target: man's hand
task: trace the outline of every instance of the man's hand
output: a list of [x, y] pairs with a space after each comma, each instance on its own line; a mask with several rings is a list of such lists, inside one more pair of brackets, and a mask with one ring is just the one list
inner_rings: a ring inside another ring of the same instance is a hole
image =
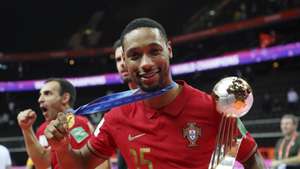
[[67, 146], [68, 142], [68, 132], [67, 123], [67, 119], [65, 114], [60, 112], [57, 116], [57, 119], [51, 121], [46, 128], [44, 132], [44, 134], [48, 140], [48, 141], [52, 148], [56, 149], [65, 146]]
[[31, 109], [27, 109], [25, 110], [20, 112], [17, 117], [18, 123], [22, 130], [25, 130], [31, 128], [37, 117], [36, 113]]
[[272, 160], [271, 167], [272, 169], [277, 167], [281, 164], [283, 164], [278, 160]]

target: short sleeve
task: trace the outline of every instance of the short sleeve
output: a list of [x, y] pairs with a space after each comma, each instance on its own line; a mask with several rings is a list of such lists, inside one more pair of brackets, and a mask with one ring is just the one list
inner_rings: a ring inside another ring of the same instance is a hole
[[92, 136], [89, 142], [91, 146], [96, 152], [99, 156], [103, 156], [107, 157], [111, 156], [114, 152], [116, 148], [115, 142], [112, 135], [111, 134], [111, 128], [109, 127], [113, 126], [112, 120], [111, 119], [109, 115], [109, 113], [107, 113], [101, 121], [97, 127], [98, 128]]
[[237, 160], [242, 163], [243, 163], [249, 159], [256, 151], [257, 149], [257, 145], [254, 139], [250, 134], [249, 131], [246, 135], [246, 137], [244, 137], [241, 143], [237, 156]]
[[1, 146], [3, 150], [2, 153], [3, 151], [3, 157], [4, 157], [3, 161], [5, 164], [5, 166], [11, 166], [12, 164], [12, 163], [9, 151], [6, 147], [2, 146]]

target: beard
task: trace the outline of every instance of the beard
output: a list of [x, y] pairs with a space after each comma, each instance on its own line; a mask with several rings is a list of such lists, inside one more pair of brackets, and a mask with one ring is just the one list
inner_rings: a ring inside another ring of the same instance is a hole
[[146, 92], [154, 92], [161, 89], [163, 88], [158, 84], [153, 86], [148, 86], [141, 84], [139, 85], [142, 90]]
[[127, 84], [133, 81], [131, 79], [130, 77], [123, 77], [122, 80], [125, 84]]
[[146, 92], [152, 92], [157, 91], [165, 87], [163, 81], [163, 75], [161, 71], [159, 74], [159, 79], [157, 83], [150, 86], [143, 83], [142, 82], [141, 80], [137, 80], [137, 85], [138, 83], [139, 88]]

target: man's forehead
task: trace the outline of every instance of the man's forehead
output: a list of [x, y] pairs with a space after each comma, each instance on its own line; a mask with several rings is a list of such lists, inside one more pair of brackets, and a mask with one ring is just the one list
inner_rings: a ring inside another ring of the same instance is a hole
[[45, 83], [43, 87], [41, 88], [40, 93], [42, 93], [46, 91], [51, 91], [56, 90], [60, 87], [59, 86], [58, 82], [54, 81], [50, 81], [50, 82]]
[[138, 28], [131, 31], [124, 36], [124, 41], [123, 46], [124, 44], [124, 49], [126, 50], [129, 48], [133, 48], [137, 46], [151, 44], [155, 42], [157, 43], [161, 43], [163, 39], [159, 30], [160, 29], [155, 28], [143, 27], [142, 28]]
[[121, 46], [115, 49], [115, 58], [120, 56], [121, 54], [122, 56], [123, 50]]
[[293, 122], [293, 119], [289, 118], [284, 118], [283, 117], [282, 122]]

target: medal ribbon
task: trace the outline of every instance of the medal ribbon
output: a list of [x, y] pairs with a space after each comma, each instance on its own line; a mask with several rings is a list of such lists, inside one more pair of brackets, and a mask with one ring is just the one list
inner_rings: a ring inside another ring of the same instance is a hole
[[165, 87], [165, 88], [152, 92], [145, 92], [140, 89], [137, 89], [120, 92], [105, 96], [97, 98], [97, 99], [89, 103], [79, 107], [79, 108], [74, 111], [74, 114], [80, 115], [84, 115], [96, 113], [107, 110], [111, 109], [111, 108], [130, 103], [135, 102], [141, 100], [148, 99], [157, 96], [161, 95], [178, 85], [174, 82], [172, 82], [172, 83]]
[[[295, 142], [296, 139], [298, 135], [299, 134], [295, 132], [295, 134], [294, 132], [290, 141], [289, 141], [285, 151], [285, 154], [284, 158], [288, 158], [290, 151], [291, 148]], [[283, 155], [283, 148], [286, 143], [287, 140], [285, 139], [284, 138], [280, 145], [280, 147], [278, 151], [278, 159], [282, 159]]]

